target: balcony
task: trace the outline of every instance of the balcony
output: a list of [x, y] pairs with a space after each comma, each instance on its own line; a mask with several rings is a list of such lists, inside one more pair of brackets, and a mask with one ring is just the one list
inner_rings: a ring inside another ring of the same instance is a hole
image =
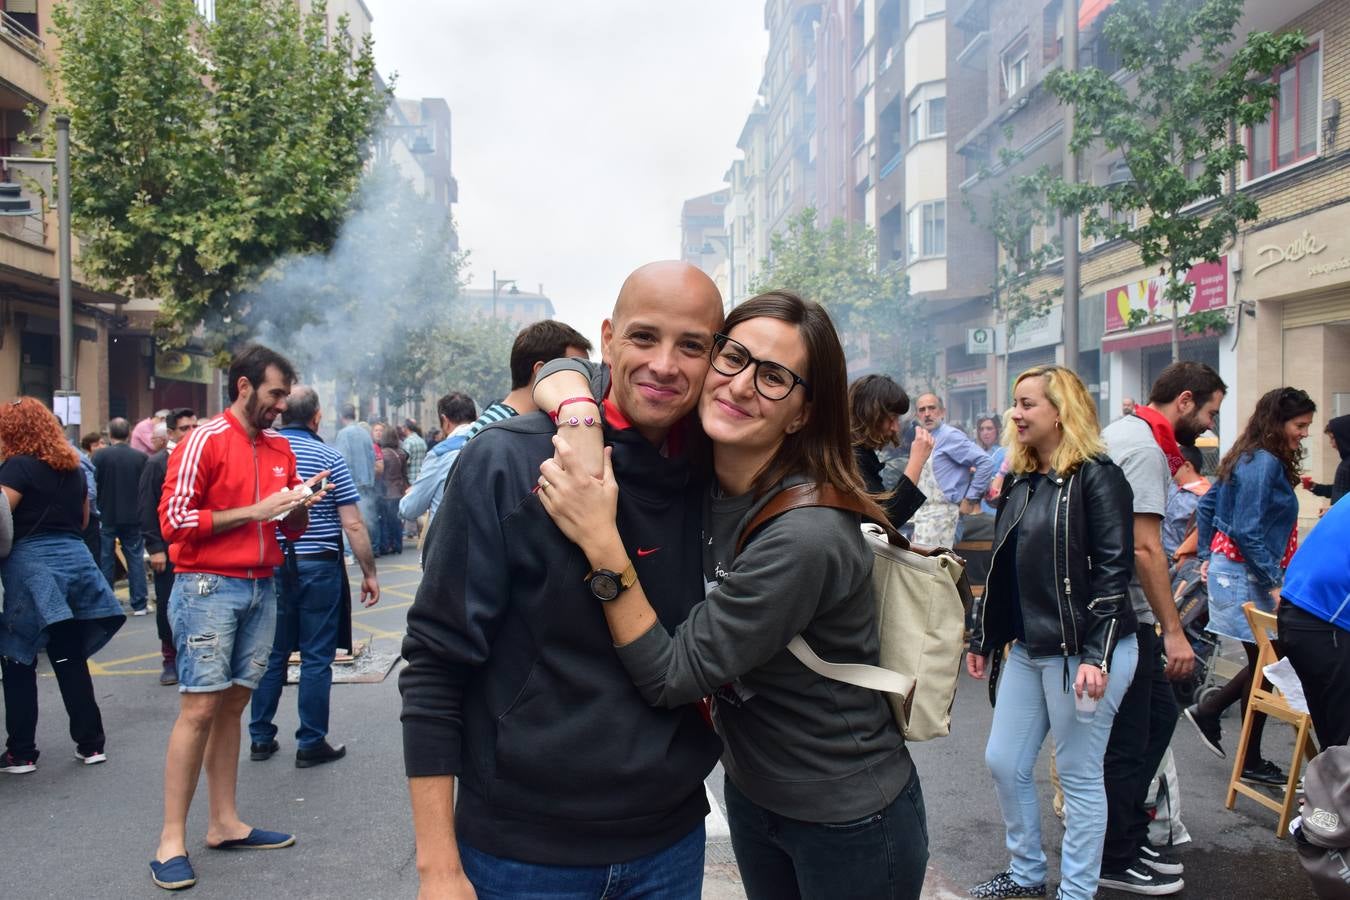
[[[0, 47], [5, 48], [0, 51], [0, 91], [18, 95], [21, 100], [18, 107], [31, 103], [45, 104], [47, 99], [47, 79], [42, 70], [43, 49], [42, 40], [11, 14], [0, 10]], [[12, 102], [3, 105], [13, 106]]]

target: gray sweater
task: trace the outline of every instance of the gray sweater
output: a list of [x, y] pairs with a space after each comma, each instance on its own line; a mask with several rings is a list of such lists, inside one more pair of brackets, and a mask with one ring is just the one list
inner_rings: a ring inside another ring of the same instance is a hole
[[831, 508], [804, 508], [784, 513], [763, 527], [737, 557], [733, 550], [743, 528], [776, 491], [758, 497], [710, 497], [704, 518], [704, 576], [708, 594], [672, 635], [657, 626], [617, 652], [647, 702], [672, 708], [714, 694], [714, 718], [726, 746], [722, 762], [733, 783], [755, 803], [778, 814], [805, 821], [833, 823], [852, 821], [877, 811], [893, 801], [910, 777], [913, 764], [882, 694], [822, 678], [804, 667], [785, 648], [791, 637], [802, 632], [815, 653], [829, 661], [878, 664], [879, 642], [871, 577], [873, 557], [860, 532], [858, 515]]

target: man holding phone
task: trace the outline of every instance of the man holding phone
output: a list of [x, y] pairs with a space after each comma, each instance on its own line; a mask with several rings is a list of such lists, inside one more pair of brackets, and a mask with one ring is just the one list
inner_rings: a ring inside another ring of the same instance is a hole
[[274, 849], [293, 845], [294, 835], [250, 827], [239, 816], [236, 800], [241, 715], [266, 668], [275, 622], [273, 570], [283, 562], [277, 531], [293, 542], [307, 530], [310, 507], [325, 498], [326, 490], [312, 490], [329, 472], [320, 472], [307, 483], [300, 479], [289, 443], [271, 428], [295, 382], [295, 369], [283, 356], [261, 345], [250, 345], [233, 358], [228, 373], [229, 409], [198, 427], [170, 457], [159, 505], [160, 525], [176, 575], [169, 603], [175, 645], [181, 707], [169, 738], [165, 767], [164, 821], [157, 851], [150, 864], [153, 883], [170, 891], [192, 886], [197, 880], [186, 850], [186, 819], [200, 771], [205, 765], [210, 799], [206, 844], [211, 849]]
[[370, 608], [380, 596], [373, 552], [359, 508], [360, 496], [343, 456], [317, 436], [322, 414], [318, 394], [311, 386], [295, 385], [287, 400], [280, 433], [291, 444], [300, 478], [311, 478], [329, 472], [328, 495], [311, 508], [309, 527], [299, 541], [283, 540], [284, 563], [277, 571], [278, 584], [275, 637], [266, 670], [254, 694], [252, 704], [250, 760], [266, 761], [280, 749], [274, 718], [286, 676], [291, 650], [298, 647], [301, 656], [298, 696], [299, 727], [296, 733], [296, 767], [306, 768], [342, 759], [346, 751], [345, 745], [332, 746], [327, 742], [333, 662], [336, 653], [342, 597], [343, 561], [341, 537], [344, 530], [363, 573], [361, 589], [363, 605]]

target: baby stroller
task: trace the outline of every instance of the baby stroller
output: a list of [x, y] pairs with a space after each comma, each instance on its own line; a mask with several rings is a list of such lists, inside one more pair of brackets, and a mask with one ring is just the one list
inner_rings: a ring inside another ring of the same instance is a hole
[[1174, 598], [1183, 629], [1195, 653], [1195, 665], [1190, 678], [1171, 682], [1178, 704], [1183, 709], [1202, 700], [1219, 686], [1215, 683], [1212, 664], [1219, 643], [1217, 638], [1207, 630], [1208, 616], [1208, 596], [1207, 587], [1200, 577], [1201, 562], [1195, 556], [1187, 556], [1175, 563], [1169, 571]]

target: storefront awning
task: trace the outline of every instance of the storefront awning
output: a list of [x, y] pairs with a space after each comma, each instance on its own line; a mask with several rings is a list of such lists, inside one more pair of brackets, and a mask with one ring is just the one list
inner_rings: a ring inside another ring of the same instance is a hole
[[[1109, 353], [1140, 349], [1169, 344], [1171, 339], [1170, 323], [1163, 325], [1104, 335], [1102, 339], [1101, 353]], [[1183, 343], [1190, 341], [1214, 337], [1213, 333], [1196, 334], [1183, 331], [1179, 335], [1179, 341]]]

